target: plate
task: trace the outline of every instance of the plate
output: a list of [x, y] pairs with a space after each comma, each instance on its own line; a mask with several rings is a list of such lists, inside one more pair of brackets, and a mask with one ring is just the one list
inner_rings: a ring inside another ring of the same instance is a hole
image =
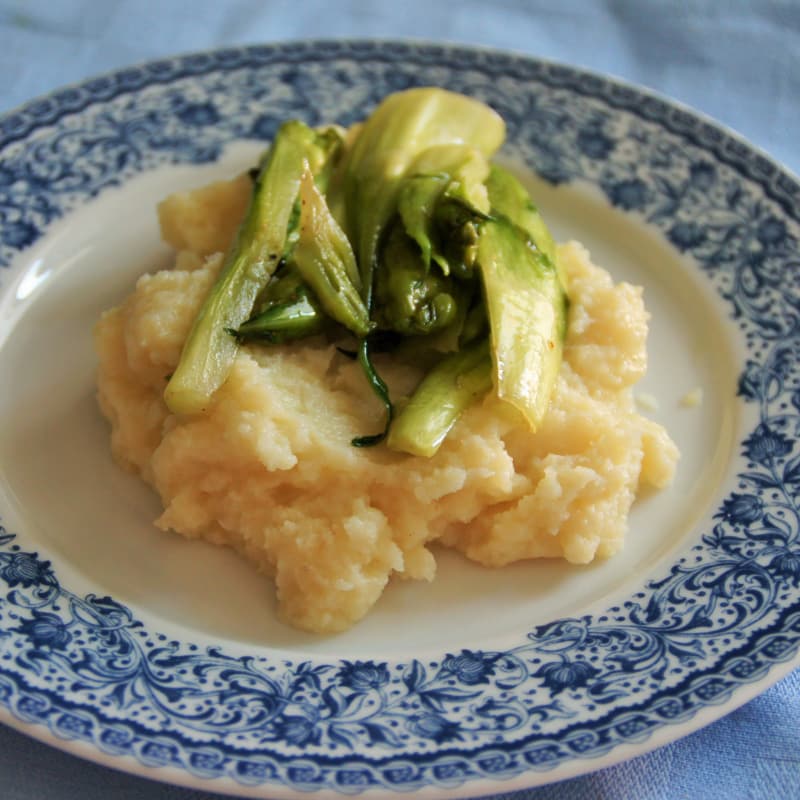
[[[797, 665], [800, 619], [798, 327], [800, 323], [799, 183], [772, 161], [707, 119], [639, 89], [573, 68], [486, 50], [405, 43], [328, 41], [224, 50], [152, 62], [59, 91], [0, 118], [0, 481], [0, 702], [3, 720], [58, 747], [134, 773], [215, 791], [284, 798], [319, 789], [325, 794], [462, 796], [511, 791], [586, 772], [669, 742], [728, 712]], [[392, 90], [434, 83], [479, 97], [497, 108], [509, 125], [503, 157], [523, 171], [557, 238], [579, 238], [615, 277], [642, 284], [652, 319], [649, 372], [639, 391], [683, 451], [675, 486], [636, 501], [623, 554], [590, 568], [536, 562], [491, 572], [443, 552], [437, 579], [429, 585], [392, 584], [370, 617], [345, 635], [319, 638], [289, 630], [275, 621], [270, 586], [232, 554], [155, 531], [157, 500], [110, 460], [107, 429], [94, 401], [91, 328], [99, 313], [129, 292], [137, 276], [165, 261], [153, 207], [165, 194], [248, 168], [284, 118], [351, 124]]]

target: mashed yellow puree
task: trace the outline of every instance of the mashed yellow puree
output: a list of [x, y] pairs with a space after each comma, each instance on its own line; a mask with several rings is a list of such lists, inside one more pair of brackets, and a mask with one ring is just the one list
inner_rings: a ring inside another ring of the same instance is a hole
[[[570, 310], [564, 360], [550, 410], [535, 434], [498, 400], [489, 397], [467, 410], [435, 456], [427, 460], [378, 448], [354, 449], [351, 438], [381, 428], [383, 408], [366, 388], [359, 366], [322, 339], [297, 344], [241, 348], [230, 377], [207, 414], [180, 418], [169, 413], [161, 396], [196, 312], [213, 281], [247, 203], [251, 183], [244, 177], [169, 198], [158, 208], [163, 237], [178, 250], [174, 268], [141, 277], [133, 294], [120, 306], [107, 311], [96, 326], [99, 404], [110, 423], [113, 456], [158, 490], [165, 507], [157, 526], [233, 547], [274, 579], [282, 617], [294, 626], [319, 633], [346, 630], [368, 612], [393, 576], [431, 580], [437, 567], [428, 545], [435, 541], [462, 551], [469, 558], [494, 568], [527, 558], [562, 557], [577, 565], [613, 555], [622, 547], [629, 510], [640, 485], [664, 486], [671, 481], [679, 453], [664, 428], [637, 413], [632, 387], [646, 370], [647, 316], [640, 289], [624, 283], [615, 285], [607, 272], [592, 264], [585, 249], [578, 243], [562, 245], [558, 254], [569, 276]], [[420, 376], [412, 366], [377, 362], [396, 398], [411, 391]]]

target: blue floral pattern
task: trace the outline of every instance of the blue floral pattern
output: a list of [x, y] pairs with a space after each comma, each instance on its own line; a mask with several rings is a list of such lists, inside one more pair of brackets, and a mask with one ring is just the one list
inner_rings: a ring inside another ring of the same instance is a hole
[[737, 391], [757, 419], [740, 443], [742, 471], [699, 540], [669, 571], [605, 612], [541, 624], [506, 652], [463, 649], [424, 661], [287, 660], [263, 653], [237, 653], [173, 638], [147, 628], [115, 598], [74, 594], [23, 537], [0, 527], [0, 703], [19, 721], [47, 726], [56, 736], [91, 742], [101, 753], [130, 756], [145, 766], [170, 766], [199, 778], [225, 777], [243, 786], [280, 785], [297, 791], [446, 788], [555, 768], [573, 759], [601, 755], [726, 699], [795, 655], [800, 641], [800, 383], [798, 372], [800, 187], [788, 174], [719, 128], [644, 92], [577, 70], [497, 53], [439, 46], [322, 42], [229, 50], [172, 59], [114, 73], [53, 94], [0, 119], [0, 288], [4, 285], [16, 255], [36, 242], [53, 222], [103, 190], [158, 164], [211, 162], [234, 139], [268, 139], [285, 117], [350, 123], [388, 92], [419, 83], [436, 83], [489, 100], [508, 120], [510, 151], [552, 182], [590, 181], [617, 207], [658, 227], [676, 249], [693, 257], [738, 324], [747, 353]]

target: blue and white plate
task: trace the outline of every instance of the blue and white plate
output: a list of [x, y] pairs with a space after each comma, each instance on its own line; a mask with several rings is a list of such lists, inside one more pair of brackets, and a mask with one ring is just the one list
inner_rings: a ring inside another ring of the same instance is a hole
[[[777, 165], [710, 121], [635, 88], [571, 68], [489, 51], [412, 44], [320, 42], [226, 50], [165, 60], [100, 77], [32, 102], [0, 120], [0, 718], [54, 745], [124, 770], [212, 790], [281, 798], [319, 789], [330, 794], [460, 796], [509, 791], [596, 769], [682, 736], [753, 697], [796, 665], [800, 635], [800, 358], [800, 184]], [[130, 291], [137, 276], [166, 262], [153, 209], [163, 195], [248, 168], [284, 118], [347, 124], [364, 116], [384, 94], [416, 84], [438, 84], [492, 103], [509, 123], [505, 158], [527, 172], [532, 189], [559, 239], [579, 238], [615, 277], [642, 284], [652, 317], [649, 374], [639, 389], [645, 407], [669, 429], [683, 453], [674, 487], [636, 502], [625, 552], [604, 563], [582, 568], [542, 561], [491, 572], [444, 552], [433, 584], [393, 583], [370, 617], [346, 635], [323, 638], [293, 632], [275, 621], [271, 586], [232, 553], [155, 530], [158, 501], [136, 478], [115, 467], [94, 397], [91, 329], [98, 314]]]

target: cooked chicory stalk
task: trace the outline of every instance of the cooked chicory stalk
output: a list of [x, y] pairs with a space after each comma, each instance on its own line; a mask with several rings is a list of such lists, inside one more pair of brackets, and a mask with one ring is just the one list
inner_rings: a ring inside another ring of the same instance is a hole
[[303, 338], [320, 332], [325, 328], [326, 316], [316, 298], [307, 286], [300, 281], [292, 295], [280, 300], [273, 301], [261, 312], [232, 332], [240, 341], [259, 340], [272, 343], [279, 343]]
[[435, 88], [425, 87], [392, 94], [381, 103], [364, 123], [345, 162], [343, 185], [348, 235], [354, 244], [362, 279], [364, 296], [368, 306], [380, 238], [388, 222], [396, 211], [397, 195], [401, 181], [416, 158], [426, 150], [444, 145], [467, 144], [489, 159], [497, 150], [505, 138], [505, 125], [501, 117], [485, 104], [462, 95]]
[[341, 143], [341, 134], [333, 128], [318, 132], [296, 120], [282, 125], [262, 161], [250, 205], [220, 274], [194, 321], [177, 366], [163, 394], [170, 412], [181, 414], [199, 413], [207, 409], [215, 392], [225, 382], [232, 366], [238, 345], [237, 337], [230, 334], [251, 316], [255, 300], [280, 262], [285, 250], [289, 222], [299, 190], [301, 177], [308, 164], [315, 173], [321, 171]]
[[[462, 411], [493, 385], [497, 396], [517, 408], [534, 431], [546, 412], [560, 367], [566, 321], [566, 299], [554, 262], [539, 250], [528, 231], [513, 223], [508, 217], [498, 215], [476, 220], [477, 232], [475, 262], [482, 281], [482, 302], [472, 308], [463, 323], [460, 351], [447, 356], [426, 375], [390, 428], [387, 444], [391, 449], [429, 457], [434, 454]], [[517, 210], [513, 203], [505, 207], [510, 212]], [[488, 342], [486, 320], [488, 314]]]
[[480, 266], [489, 321], [495, 392], [499, 397], [516, 407], [524, 416], [532, 429], [537, 429], [547, 409], [560, 366], [566, 321], [566, 300], [554, 263], [539, 250], [524, 230], [505, 217], [498, 217], [482, 224], [478, 249], [478, 262]]
[[[501, 117], [487, 105], [466, 96], [436, 88], [424, 87], [393, 94], [383, 100], [361, 127], [345, 161], [341, 183], [347, 232], [354, 245], [362, 281], [362, 295], [368, 310], [372, 313], [372, 295], [379, 245], [387, 225], [397, 211], [397, 197], [401, 181], [415, 160], [426, 150], [442, 146], [467, 144], [488, 158], [501, 146], [505, 135], [505, 124]], [[368, 339], [362, 339], [359, 350], [359, 359], [373, 387], [377, 386], [375, 369], [371, 362]], [[385, 435], [393, 412], [386, 392], [378, 392], [387, 409]]]
[[405, 233], [401, 225], [395, 224], [388, 233], [379, 258], [374, 278], [375, 284], [374, 296], [375, 316], [381, 328], [395, 331], [408, 336], [432, 333], [444, 329], [456, 319], [458, 290], [451, 278], [426, 266], [417, 246]]
[[406, 231], [419, 247], [425, 267], [429, 267], [433, 259], [447, 276], [450, 270], [448, 260], [442, 252], [435, 225], [435, 212], [445, 196], [459, 200], [476, 212], [489, 213], [489, 202], [486, 184], [489, 172], [489, 162], [481, 152], [469, 146], [461, 144], [434, 147], [422, 152], [408, 169], [408, 177], [403, 180], [398, 191], [398, 211]]
[[[201, 311], [166, 395], [172, 411], [202, 410], [226, 375], [238, 341], [282, 342], [322, 333], [341, 343], [343, 334], [357, 339], [355, 351], [369, 386], [386, 408], [384, 429], [378, 433], [353, 439], [354, 446], [371, 446], [386, 438], [389, 448], [422, 456], [433, 456], [463, 410], [493, 387], [497, 396], [516, 407], [534, 430], [545, 414], [559, 369], [566, 323], [566, 296], [553, 241], [524, 185], [509, 171], [489, 161], [505, 137], [502, 118], [480, 102], [439, 89], [412, 89], [388, 97], [364, 123], [343, 131], [315, 132], [300, 123], [284, 124], [266, 156], [255, 185], [252, 204], [220, 278]], [[397, 415], [387, 386], [372, 363], [371, 351], [388, 344], [396, 357], [431, 367]]]
[[292, 253], [292, 261], [329, 316], [360, 338], [365, 337], [372, 328], [367, 308], [359, 292], [361, 282], [354, 254], [349, 241], [329, 210], [324, 198], [315, 184], [311, 171], [307, 169], [301, 178], [299, 192], [300, 204], [299, 237]]
[[492, 164], [486, 184], [490, 203], [494, 214], [504, 216], [527, 232], [535, 245], [553, 264], [557, 263], [554, 240], [541, 215], [521, 181], [507, 169], [497, 164]]
[[473, 402], [492, 388], [492, 361], [487, 340], [482, 341], [444, 357], [423, 379], [404, 408], [395, 417], [388, 434], [387, 443], [389, 448], [418, 456], [431, 457], [437, 450], [459, 417]]

